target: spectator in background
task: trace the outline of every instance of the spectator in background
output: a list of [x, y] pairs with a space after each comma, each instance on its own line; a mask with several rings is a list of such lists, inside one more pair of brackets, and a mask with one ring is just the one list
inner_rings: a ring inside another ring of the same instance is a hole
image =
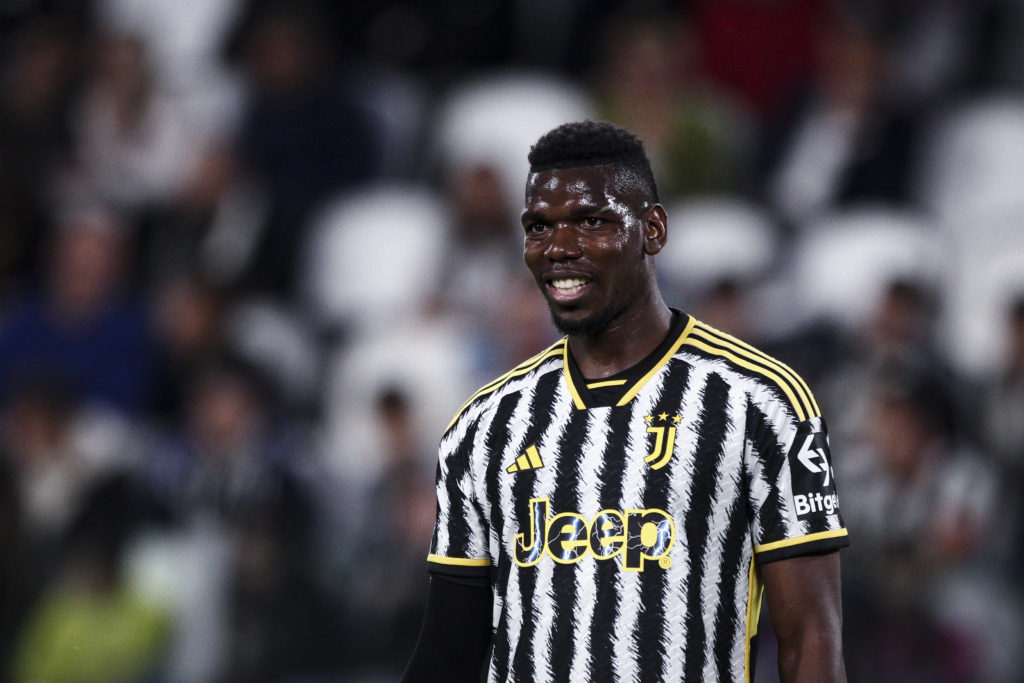
[[132, 441], [127, 432], [117, 433], [118, 425], [84, 409], [62, 385], [37, 378], [16, 388], [3, 404], [0, 450], [4, 456], [3, 468], [9, 472], [12, 496], [3, 503], [18, 501], [16, 536], [17, 544], [3, 546], [18, 550], [6, 553], [12, 592], [0, 620], [0, 629], [12, 635], [19, 630], [28, 614], [38, 609], [37, 602], [40, 596], [54, 589], [69, 544], [81, 544], [83, 552], [95, 550], [85, 546], [98, 539], [82, 538], [78, 520], [100, 486], [132, 471], [134, 464]]
[[[284, 523], [297, 523], [302, 520], [302, 502], [298, 477], [301, 449], [292, 425], [275, 414], [271, 391], [257, 371], [245, 362], [222, 354], [205, 362], [193, 376], [188, 389], [181, 420], [173, 429], [165, 445], [150, 462], [171, 508], [185, 518], [193, 515], [210, 514], [230, 524], [248, 513], [262, 510]], [[297, 541], [299, 529], [289, 529], [289, 535]]]
[[26, 24], [23, 30], [14, 35], [7, 49], [0, 77], [3, 85], [0, 89], [0, 306], [5, 305], [14, 285], [27, 274], [36, 261], [39, 244], [47, 224], [48, 195], [57, 161], [65, 158], [70, 146], [72, 118], [70, 111], [78, 77], [77, 58], [81, 36], [64, 20], [57, 17], [43, 17]]
[[608, 17], [605, 29], [607, 50], [601, 51], [597, 74], [593, 79], [602, 117], [636, 132], [644, 140], [663, 195], [669, 198], [736, 190], [748, 184], [755, 136], [755, 119], [745, 103], [710, 80], [702, 70], [696, 37], [690, 24], [681, 16], [666, 16], [660, 12], [637, 13], [633, 10]]
[[386, 387], [377, 395], [375, 417], [385, 441], [381, 455], [385, 462], [382, 470], [362, 495], [361, 517], [355, 524], [348, 545], [351, 554], [345, 586], [351, 612], [346, 620], [346, 640], [352, 644], [353, 659], [361, 665], [350, 669], [351, 674], [360, 669], [383, 678], [400, 676], [405, 661], [415, 645], [419, 624], [425, 605], [421, 558], [423, 551], [422, 538], [432, 530], [435, 505], [427, 447], [417, 436], [408, 395], [400, 387]]
[[7, 392], [20, 381], [44, 376], [61, 382], [87, 402], [96, 402], [128, 414], [137, 414], [146, 407], [155, 364], [147, 322], [142, 305], [124, 285], [129, 234], [119, 216], [98, 205], [74, 207], [60, 216], [48, 247], [40, 290], [26, 292], [13, 306], [7, 323], [0, 331], [0, 393]]
[[[961, 429], [960, 411], [964, 408], [956, 392], [960, 382], [935, 345], [935, 330], [938, 311], [935, 291], [926, 284], [906, 279], [893, 279], [883, 291], [874, 312], [860, 329], [848, 330], [834, 326], [810, 331], [805, 339], [788, 342], [793, 357], [801, 357], [827, 378], [821, 400], [844, 408], [831, 425], [835, 437], [854, 443], [861, 439], [871, 423], [869, 412], [878, 379], [892, 372], [925, 372], [949, 395], [949, 429]], [[957, 431], [958, 439], [965, 436]]]
[[836, 461], [839, 473], [851, 494], [843, 499], [844, 511], [859, 540], [856, 548], [851, 548], [845, 588], [851, 652], [872, 652], [872, 657], [853, 657], [848, 664], [852, 680], [931, 681], [977, 680], [983, 670], [983, 635], [972, 628], [972, 624], [951, 622], [943, 618], [944, 587], [978, 562], [994, 520], [995, 484], [992, 471], [956, 440], [952, 427], [954, 409], [949, 391], [940, 379], [923, 372], [889, 367], [873, 373], [873, 388], [862, 426], [860, 445]]
[[751, 286], [740, 277], [724, 277], [711, 283], [696, 299], [695, 316], [710, 325], [734, 337], [758, 341], [759, 332], [752, 313]]
[[129, 543], [141, 529], [160, 520], [160, 515], [148, 493], [131, 477], [115, 475], [90, 488], [71, 528], [66, 545], [57, 562], [58, 573], [31, 610], [17, 638], [9, 673], [15, 681], [75, 681], [81, 683], [98, 683], [150, 680], [160, 673], [174, 624], [168, 606], [137, 591], [125, 577], [124, 556]]
[[187, 404], [188, 388], [196, 376], [224, 347], [224, 312], [230, 304], [223, 293], [198, 279], [182, 276], [165, 282], [157, 291], [151, 308], [156, 344], [160, 360], [158, 364], [159, 373], [154, 381], [153, 408], [156, 415], [163, 418], [180, 419]]
[[[52, 192], [75, 199], [82, 195], [98, 198], [130, 218], [136, 235], [132, 259], [142, 286], [158, 285], [184, 273], [196, 273], [221, 286], [235, 285], [252, 262], [255, 246], [265, 222], [267, 201], [259, 195], [255, 183], [239, 165], [232, 144], [237, 134], [237, 113], [228, 110], [240, 108], [238, 90], [223, 83], [218, 93], [203, 93], [200, 84], [168, 83], [169, 65], [160, 72], [153, 63], [161, 47], [146, 42], [147, 28], [133, 24], [147, 13], [140, 9], [135, 14], [123, 8], [133, 18], [120, 20], [133, 28], [102, 26], [89, 39], [88, 68], [81, 94], [71, 112], [71, 144]], [[96, 12], [118, 14], [118, 9], [107, 7]], [[208, 77], [220, 71], [211, 66]]]
[[103, 32], [94, 38], [90, 73], [75, 118], [71, 181], [136, 219], [175, 200], [197, 167], [202, 140], [193, 130], [180, 101], [164, 90], [151, 70], [146, 44], [137, 36]]
[[75, 403], [60, 386], [38, 380], [14, 391], [4, 406], [2, 435], [5, 454], [14, 468], [14, 478], [23, 507], [22, 520], [28, 542], [42, 558], [41, 567], [54, 557], [52, 551], [66, 532], [71, 521], [77, 513], [83, 493], [92, 483], [102, 466], [89, 460], [81, 450], [74, 424], [77, 415]]
[[989, 381], [985, 388], [981, 419], [983, 442], [992, 455], [1000, 474], [1001, 498], [1005, 503], [1010, 532], [1004, 540], [1006, 545], [1000, 554], [1007, 570], [1015, 572], [1023, 559], [1019, 540], [1024, 532], [1024, 293], [1013, 300], [1007, 311], [1007, 348], [1005, 358], [997, 375]]
[[858, 200], [909, 201], [917, 116], [894, 105], [890, 92], [889, 47], [883, 29], [872, 19], [849, 10], [831, 10], [815, 39], [815, 60], [807, 86], [787, 97], [785, 106], [764, 135], [765, 197], [783, 219], [798, 225], [825, 212]]
[[456, 244], [450, 251], [444, 274], [447, 280], [443, 285], [444, 297], [450, 307], [474, 317], [485, 312], [481, 302], [497, 295], [519, 269], [520, 253], [520, 238], [514, 210], [510, 207], [504, 192], [499, 171], [483, 163], [474, 166], [452, 169], [445, 181]]
[[149, 460], [149, 476], [179, 522], [187, 528], [210, 526], [228, 550], [224, 631], [215, 639], [224, 643], [223, 670], [219, 675], [238, 680], [278, 680], [281, 676], [310, 670], [323, 663], [327, 629], [324, 624], [326, 606], [308, 582], [312, 506], [300, 463], [305, 450], [292, 424], [278, 416], [272, 394], [256, 371], [242, 361], [223, 357], [211, 362], [195, 375], [189, 389], [181, 422]]
[[[474, 349], [476, 360], [473, 372], [483, 380], [521, 357], [524, 347], [533, 349], [546, 343], [546, 337], [538, 338], [547, 328], [546, 313], [532, 299], [521, 296], [525, 287], [532, 286], [521, 270], [521, 233], [515, 213], [510, 207], [497, 169], [484, 165], [450, 170], [446, 189], [453, 221], [452, 234], [455, 240], [447, 250], [439, 301], [444, 313], [454, 313], [475, 336]], [[540, 312], [530, 320], [533, 311]]]
[[258, 266], [258, 250], [266, 229], [270, 207], [263, 187], [239, 161], [238, 151], [225, 144], [212, 144], [203, 150], [194, 173], [189, 177], [176, 201], [153, 213], [145, 225], [145, 239], [139, 254], [145, 282], [159, 289], [182, 279], [198, 278], [221, 290], [242, 291]]
[[287, 292], [293, 287], [295, 259], [310, 214], [326, 197], [375, 177], [378, 149], [377, 132], [358, 103], [353, 100], [337, 77], [330, 32], [318, 7], [311, 2], [260, 2], [238, 33], [237, 51], [248, 82], [250, 94], [237, 145], [244, 164], [264, 180], [273, 212], [259, 247], [256, 264], [250, 272], [252, 286]]

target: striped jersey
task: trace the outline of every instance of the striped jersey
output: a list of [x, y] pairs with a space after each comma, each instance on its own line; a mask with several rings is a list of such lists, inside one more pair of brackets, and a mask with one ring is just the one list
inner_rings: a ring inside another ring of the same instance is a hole
[[457, 414], [441, 439], [437, 480], [438, 513], [428, 561], [428, 570], [439, 575], [489, 577], [493, 595], [492, 643], [488, 681], [549, 682], [751, 681], [755, 638], [762, 591], [759, 566], [767, 562], [835, 549], [848, 544], [832, 473], [826, 428], [810, 390], [791, 369], [751, 347], [676, 310], [670, 335], [644, 361], [616, 376], [592, 382], [582, 377], [564, 339], [477, 391]]

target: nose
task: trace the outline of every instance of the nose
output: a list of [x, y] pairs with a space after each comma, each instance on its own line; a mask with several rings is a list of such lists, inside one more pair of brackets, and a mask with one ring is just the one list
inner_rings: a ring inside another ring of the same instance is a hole
[[562, 260], [580, 257], [580, 244], [578, 231], [569, 223], [555, 223], [552, 228], [544, 249], [544, 255], [551, 260]]

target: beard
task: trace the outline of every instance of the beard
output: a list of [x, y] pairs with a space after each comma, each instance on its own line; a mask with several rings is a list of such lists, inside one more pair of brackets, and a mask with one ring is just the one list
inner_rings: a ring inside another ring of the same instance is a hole
[[611, 308], [604, 309], [578, 320], [568, 320], [561, 317], [549, 302], [549, 311], [554, 325], [560, 333], [570, 336], [588, 336], [600, 333], [614, 320], [620, 315], [622, 311]]

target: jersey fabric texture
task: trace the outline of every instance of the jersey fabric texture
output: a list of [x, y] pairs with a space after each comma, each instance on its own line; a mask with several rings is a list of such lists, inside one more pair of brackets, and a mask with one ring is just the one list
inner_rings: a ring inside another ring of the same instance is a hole
[[847, 533], [839, 511], [824, 421], [808, 388], [792, 370], [755, 349], [675, 310], [673, 326], [665, 341], [641, 363], [616, 376], [588, 383], [573, 360], [564, 339], [479, 390], [459, 411], [441, 439], [437, 480], [438, 513], [427, 568], [438, 576], [489, 576], [493, 592], [492, 637], [488, 681], [549, 682], [750, 681], [762, 590], [759, 566], [768, 562], [847, 546]]

